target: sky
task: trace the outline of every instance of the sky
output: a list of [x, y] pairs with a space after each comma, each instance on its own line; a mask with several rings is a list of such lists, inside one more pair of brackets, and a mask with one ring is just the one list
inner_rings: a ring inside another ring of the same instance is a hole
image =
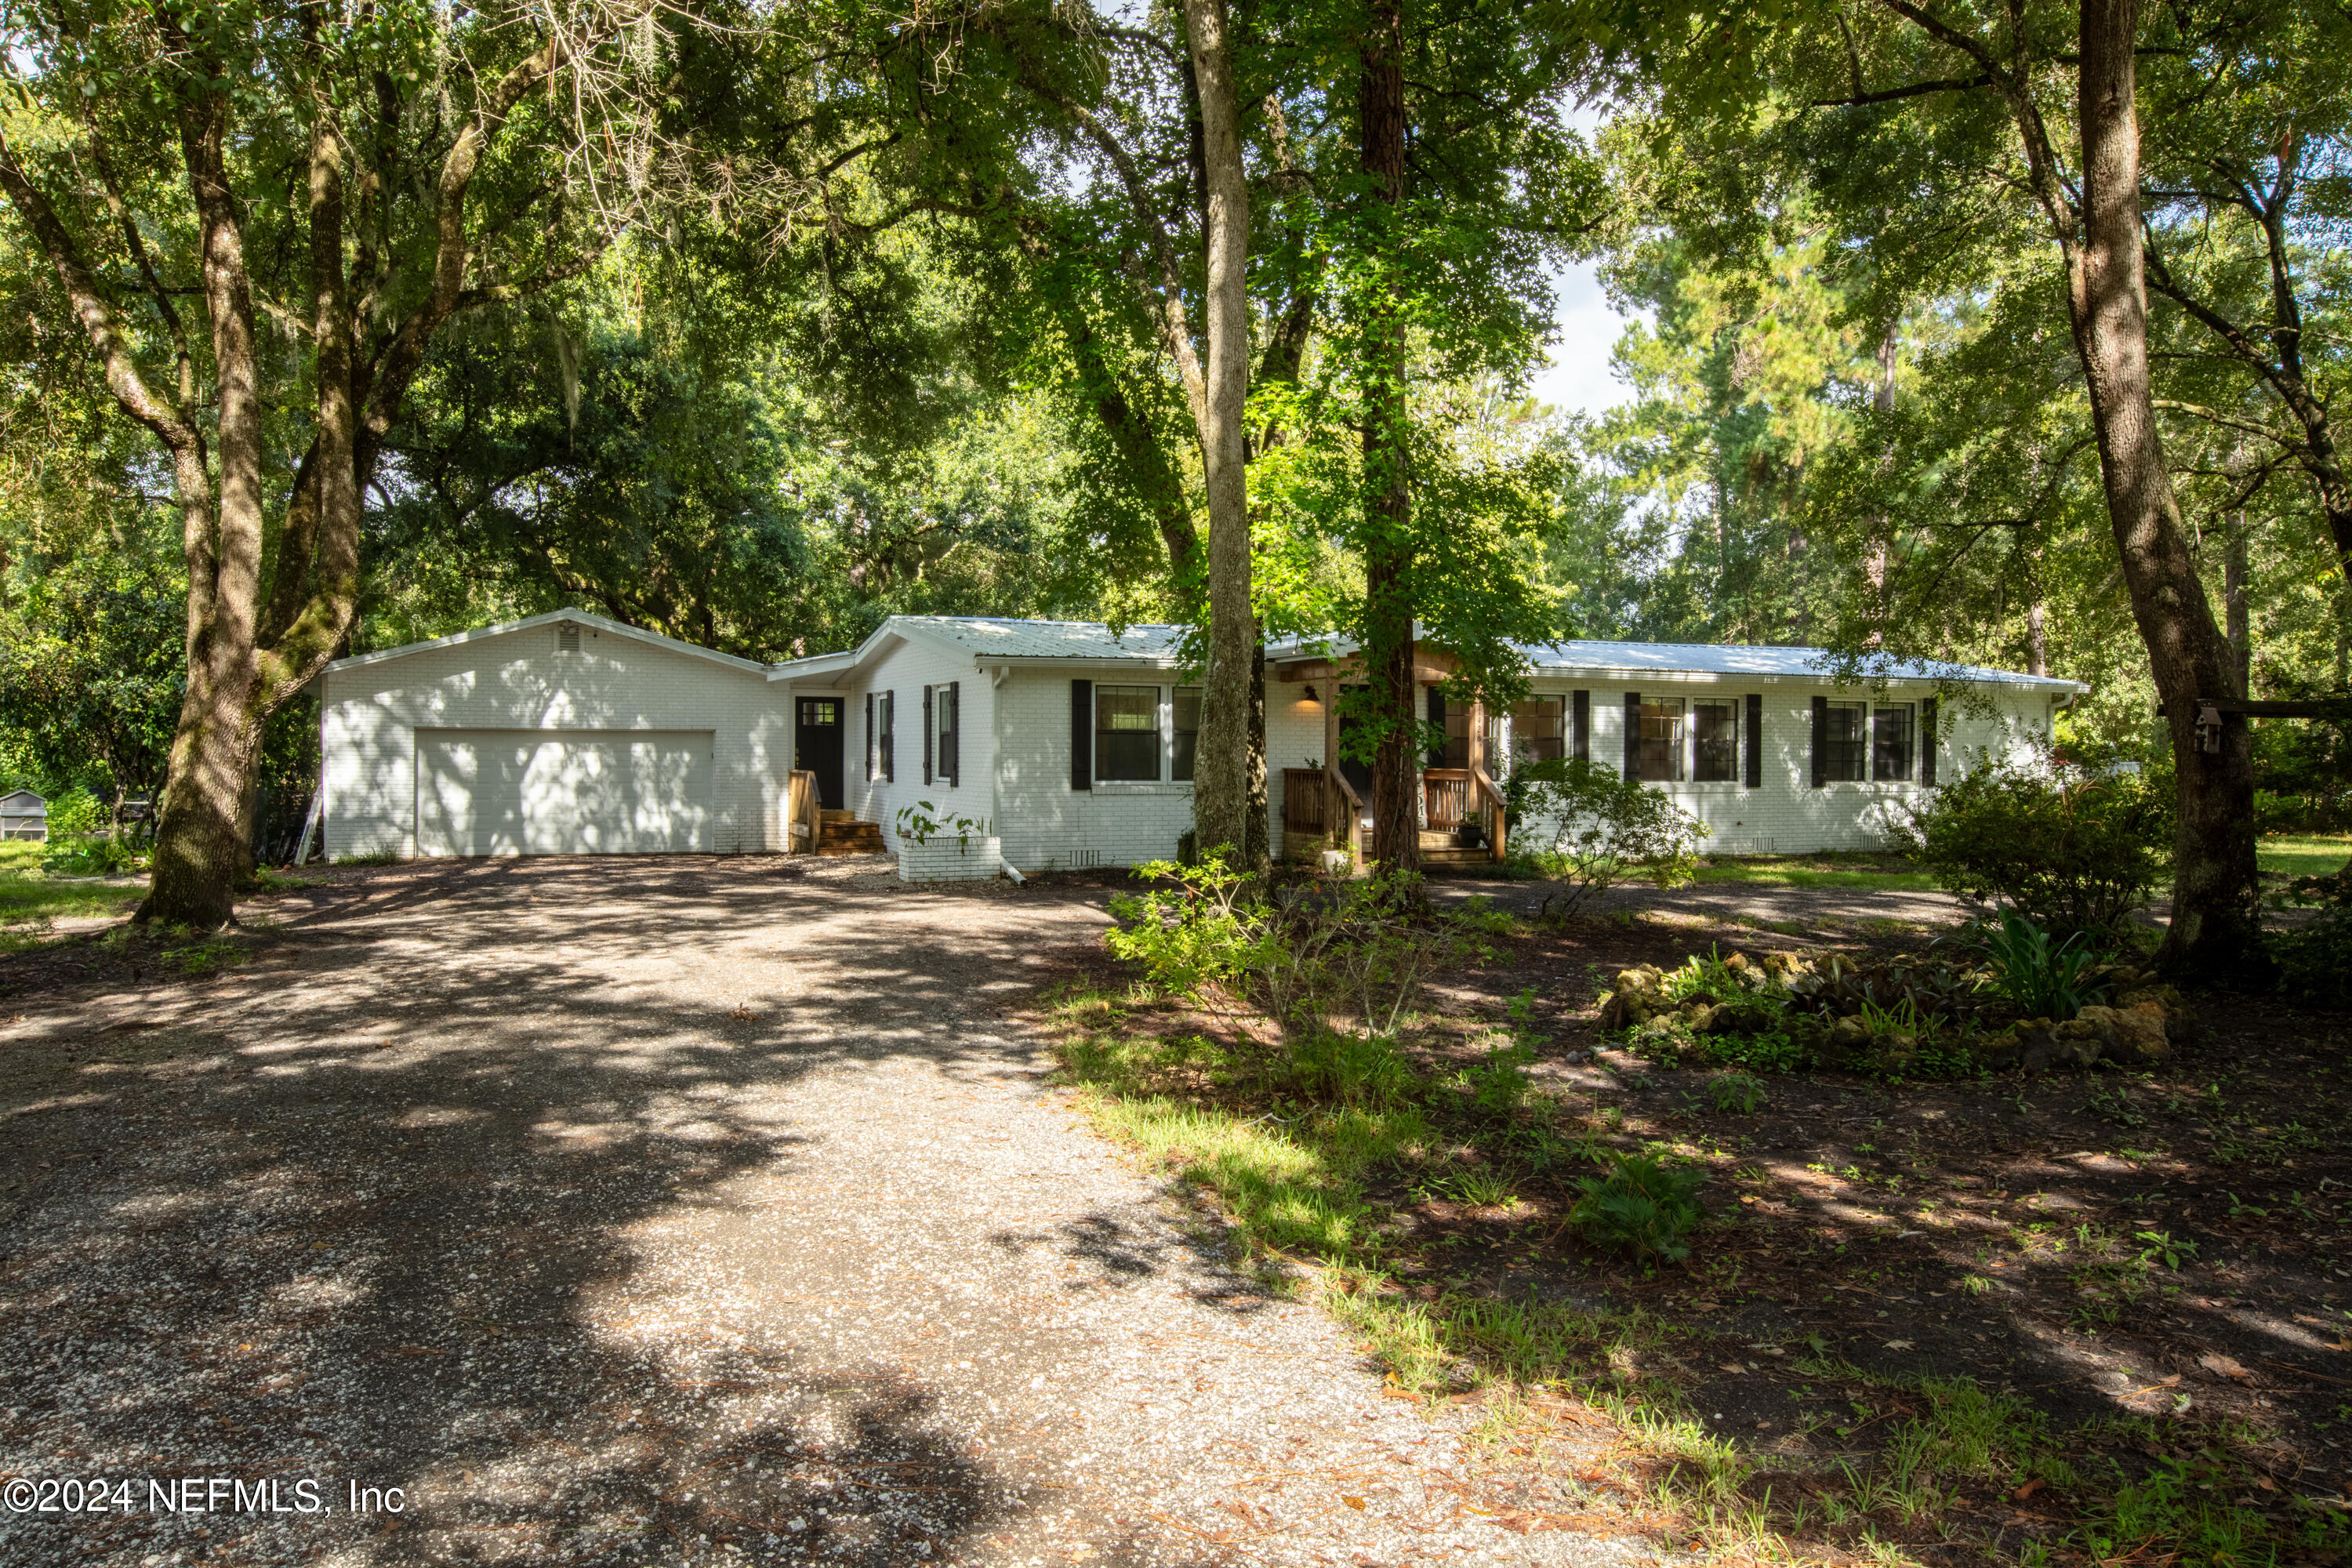
[[1551, 365], [1535, 377], [1531, 387], [1534, 396], [1564, 411], [1596, 413], [1631, 399], [1633, 390], [1611, 374], [1610, 354], [1628, 319], [1612, 310], [1591, 262], [1579, 263], [1554, 274], [1559, 341], [1550, 351]]

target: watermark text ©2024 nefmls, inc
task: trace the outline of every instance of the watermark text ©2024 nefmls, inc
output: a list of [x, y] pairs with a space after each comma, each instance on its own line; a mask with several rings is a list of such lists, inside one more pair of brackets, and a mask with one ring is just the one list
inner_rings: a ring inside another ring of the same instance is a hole
[[16, 1478], [0, 1483], [0, 1512], [64, 1519], [121, 1513], [171, 1514], [314, 1515], [330, 1513], [396, 1514], [405, 1511], [408, 1500], [403, 1488], [371, 1486], [349, 1479], [341, 1486], [314, 1479], [194, 1477], [152, 1478]]

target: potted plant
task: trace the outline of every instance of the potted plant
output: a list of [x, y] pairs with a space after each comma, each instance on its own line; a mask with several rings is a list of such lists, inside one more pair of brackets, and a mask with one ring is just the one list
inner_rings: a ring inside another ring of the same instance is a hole
[[1460, 847], [1474, 849], [1482, 847], [1484, 840], [1482, 821], [1476, 816], [1465, 816], [1455, 830], [1455, 841]]

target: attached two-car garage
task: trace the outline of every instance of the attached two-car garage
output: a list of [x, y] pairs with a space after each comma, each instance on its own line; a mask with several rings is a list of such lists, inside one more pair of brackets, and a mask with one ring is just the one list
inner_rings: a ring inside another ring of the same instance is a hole
[[708, 852], [711, 847], [712, 731], [574, 731], [418, 729], [416, 734], [416, 853], [423, 856]]
[[787, 847], [785, 811], [794, 759], [792, 693], [771, 680], [769, 666], [570, 609], [331, 663], [319, 685], [323, 835], [331, 857], [776, 853]]

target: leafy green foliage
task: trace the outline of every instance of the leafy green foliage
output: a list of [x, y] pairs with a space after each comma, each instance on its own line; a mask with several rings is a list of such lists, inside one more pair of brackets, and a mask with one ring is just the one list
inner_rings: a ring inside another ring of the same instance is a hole
[[1947, 889], [1970, 900], [2011, 905], [2044, 928], [2062, 935], [2112, 932], [2147, 900], [2165, 871], [2170, 834], [2168, 805], [2137, 775], [2089, 776], [2065, 766], [1983, 766], [1939, 788], [1926, 805], [1913, 809], [1907, 831], [1913, 851]]
[[1763, 1106], [1768, 1098], [1764, 1084], [1752, 1074], [1746, 1072], [1729, 1072], [1718, 1076], [1710, 1082], [1709, 1090], [1715, 1108], [1719, 1110], [1733, 1110], [1744, 1114], [1752, 1114]]
[[2080, 931], [2055, 942], [2048, 931], [2014, 911], [2003, 911], [1998, 924], [1986, 928], [1980, 941], [1992, 972], [1992, 987], [2027, 1016], [2065, 1021], [2104, 996], [2107, 988], [2091, 976], [2099, 958], [2085, 932]]
[[[1159, 884], [1141, 895], [1121, 894], [1110, 902], [1115, 925], [1105, 940], [1115, 955], [1140, 964], [1153, 984], [1247, 1028], [1261, 1019], [1275, 1022], [1282, 1037], [1281, 1071], [1302, 1092], [1379, 1103], [1401, 1090], [1411, 1076], [1394, 1052], [1395, 1039], [1427, 979], [1441, 966], [1464, 959], [1479, 944], [1453, 922], [1427, 914], [1416, 899], [1417, 879], [1399, 874], [1341, 883], [1284, 887], [1268, 893], [1213, 852], [1191, 867], [1160, 860], [1138, 868], [1136, 875]], [[1521, 1066], [1508, 1049], [1485, 1066], [1501, 1096]]]
[[2280, 988], [2285, 995], [2307, 1005], [2336, 1009], [2352, 1008], [2352, 864], [2329, 875], [2296, 879], [2281, 898], [2282, 902], [2312, 908], [2315, 912], [2304, 922], [2271, 932], [2267, 942], [2280, 967]]
[[1615, 1157], [1607, 1173], [1580, 1182], [1581, 1195], [1570, 1211], [1570, 1219], [1587, 1237], [1601, 1246], [1631, 1252], [1640, 1258], [1678, 1263], [1690, 1256], [1687, 1237], [1704, 1217], [1696, 1197], [1705, 1177], [1696, 1170], [1671, 1165], [1651, 1154]]
[[1520, 819], [1518, 842], [1544, 879], [1559, 884], [1559, 891], [1547, 896], [1541, 908], [1548, 918], [1571, 917], [1619, 882], [1639, 874], [1665, 889], [1690, 879], [1699, 841], [1711, 830], [1665, 795], [1582, 759], [1524, 763], [1512, 773], [1511, 785]]

